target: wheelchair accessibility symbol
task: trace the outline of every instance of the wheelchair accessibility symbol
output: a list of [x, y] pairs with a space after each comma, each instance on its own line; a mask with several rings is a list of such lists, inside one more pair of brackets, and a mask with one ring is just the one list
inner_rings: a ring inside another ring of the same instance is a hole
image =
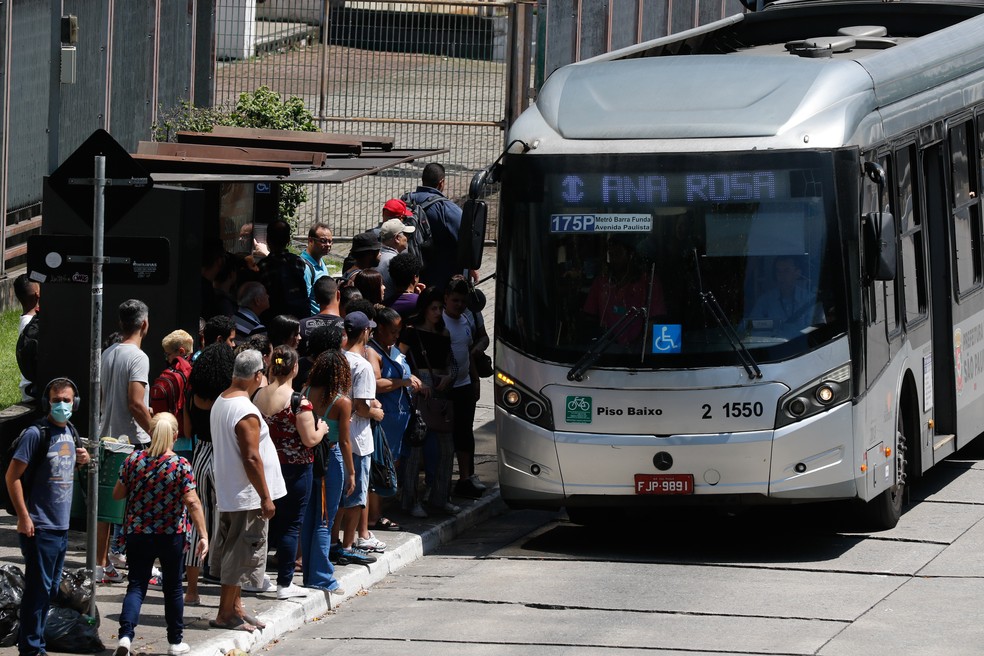
[[681, 353], [681, 345], [682, 327], [680, 324], [653, 324], [652, 347], [652, 353]]

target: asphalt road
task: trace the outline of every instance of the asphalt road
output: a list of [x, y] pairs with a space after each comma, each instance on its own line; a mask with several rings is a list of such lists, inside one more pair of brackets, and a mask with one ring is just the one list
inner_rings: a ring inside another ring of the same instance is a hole
[[984, 653], [984, 633], [979, 610], [984, 607], [984, 461], [959, 454], [930, 473], [911, 491], [912, 501], [896, 530], [872, 534], [857, 531], [848, 506], [797, 507], [741, 512], [683, 512], [613, 518], [611, 527], [589, 529], [571, 524], [562, 513], [508, 512], [473, 529], [460, 539], [396, 573], [324, 617], [266, 647], [269, 654], [294, 656], [346, 654], [401, 655], [414, 653], [483, 656], [586, 654], [739, 654], [904, 655]]

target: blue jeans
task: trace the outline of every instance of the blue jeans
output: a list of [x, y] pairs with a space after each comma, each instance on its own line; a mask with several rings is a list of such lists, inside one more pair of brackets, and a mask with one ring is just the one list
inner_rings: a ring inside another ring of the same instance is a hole
[[167, 637], [170, 644], [181, 643], [183, 639], [183, 616], [184, 606], [182, 582], [184, 571], [184, 549], [186, 541], [186, 534], [138, 534], [130, 533], [126, 536], [127, 544], [128, 584], [120, 615], [119, 637], [133, 639], [139, 620], [141, 607], [146, 596], [155, 558], [160, 560], [162, 576], [161, 582], [164, 598], [165, 619], [167, 626]]
[[22, 555], [25, 560], [25, 586], [19, 614], [20, 628], [18, 647], [21, 656], [33, 656], [45, 651], [44, 626], [50, 603], [57, 593], [61, 577], [67, 545], [67, 530], [49, 530], [36, 528], [34, 537], [29, 537], [18, 533]]
[[331, 541], [331, 530], [341, 497], [344, 474], [344, 466], [339, 446], [330, 449], [326, 464], [326, 475], [322, 478], [315, 478], [302, 527], [303, 586], [331, 590], [338, 588], [339, 584], [334, 577], [334, 568], [328, 558]]
[[275, 501], [276, 513], [270, 521], [269, 536], [269, 544], [276, 546], [278, 565], [277, 583], [281, 586], [288, 586], [292, 582], [296, 559], [299, 533], [311, 493], [313, 475], [311, 464], [282, 464], [281, 468], [285, 482], [287, 494]]

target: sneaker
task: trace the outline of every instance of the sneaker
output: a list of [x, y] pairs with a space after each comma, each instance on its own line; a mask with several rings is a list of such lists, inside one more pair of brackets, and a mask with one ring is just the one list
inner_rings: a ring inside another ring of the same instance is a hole
[[191, 650], [190, 646], [186, 642], [182, 642], [177, 644], [170, 644], [168, 650], [169, 656], [178, 656], [189, 653]]
[[454, 490], [454, 495], [471, 499], [477, 499], [481, 497], [484, 491], [477, 488], [470, 478], [467, 479], [460, 479], [456, 484]]
[[110, 565], [107, 567], [96, 567], [95, 576], [96, 582], [103, 584], [124, 582], [125, 578], [114, 566]]
[[117, 648], [115, 650], [113, 656], [129, 656], [130, 653], [131, 639], [127, 637], [123, 637], [119, 639]]
[[342, 553], [342, 548], [340, 543], [335, 543], [330, 546], [328, 558], [332, 564], [342, 566], [350, 564], [350, 562]]
[[261, 586], [244, 585], [240, 588], [243, 592], [256, 593], [262, 593], [269, 592], [273, 587], [273, 583], [268, 575], [264, 575]]
[[292, 583], [286, 586], [277, 585], [277, 598], [281, 600], [298, 597], [307, 596], [307, 591], [303, 588]]
[[123, 553], [112, 552], [112, 550], [109, 554], [109, 560], [112, 565], [117, 568], [123, 569], [127, 569], [127, 562], [126, 555]]
[[377, 558], [366, 551], [354, 547], [349, 548], [342, 548], [340, 551], [340, 556], [346, 560], [348, 564], [355, 564], [368, 565], [376, 562]]
[[380, 553], [385, 551], [387, 544], [379, 540], [370, 532], [368, 538], [358, 537], [354, 546], [358, 549], [369, 552], [376, 552]]
[[159, 568], [155, 566], [152, 566], [151, 577], [149, 581], [148, 588], [154, 590], [162, 590], [162, 574]]
[[474, 474], [468, 478], [476, 490], [483, 491], [487, 490], [487, 486], [481, 482], [477, 475], [478, 474]]
[[419, 501], [414, 504], [414, 505], [410, 513], [412, 517], [419, 518], [427, 518], [428, 514]]

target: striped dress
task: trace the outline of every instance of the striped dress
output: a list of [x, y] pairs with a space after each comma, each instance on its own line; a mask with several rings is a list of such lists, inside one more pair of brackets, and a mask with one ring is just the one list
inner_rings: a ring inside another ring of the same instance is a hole
[[[215, 523], [216, 517], [215, 509], [217, 502], [215, 497], [213, 452], [209, 422], [210, 409], [201, 409], [192, 402], [187, 405], [191, 421], [195, 442], [191, 464], [197, 483], [197, 491], [203, 507], [205, 522], [211, 535], [217, 535]], [[205, 569], [203, 559], [196, 557], [194, 547], [199, 539], [198, 530], [192, 525], [188, 535], [188, 544], [192, 546], [186, 550], [185, 566]]]

